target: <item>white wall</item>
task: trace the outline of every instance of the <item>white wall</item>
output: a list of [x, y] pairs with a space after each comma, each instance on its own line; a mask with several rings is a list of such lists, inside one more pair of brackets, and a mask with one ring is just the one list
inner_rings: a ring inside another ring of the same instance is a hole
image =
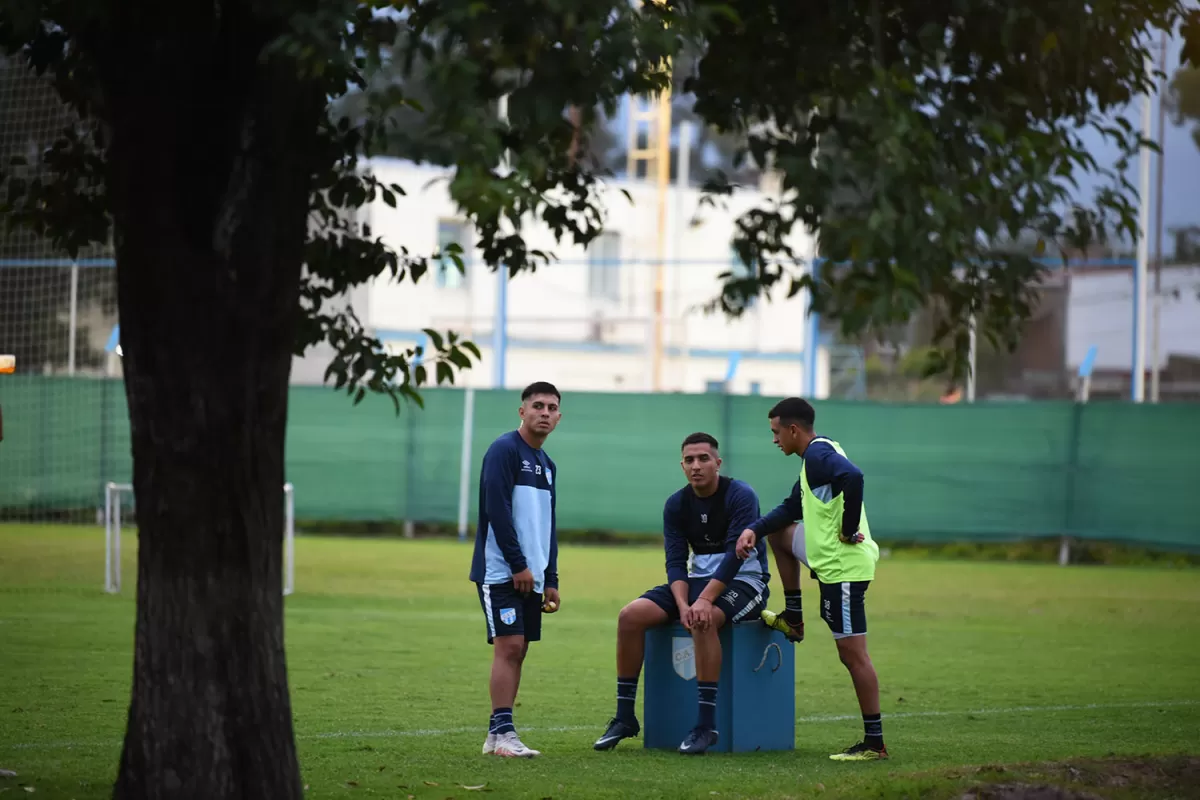
[[[1133, 309], [1133, 277], [1130, 271], [1116, 271], [1072, 276], [1068, 312], [1068, 338], [1067, 355], [1069, 368], [1075, 370], [1086, 356], [1089, 346], [1097, 346], [1096, 369], [1130, 369], [1132, 365]], [[1163, 367], [1171, 354], [1200, 358], [1200, 267], [1164, 267], [1162, 274], [1162, 306], [1159, 357], [1159, 365]], [[1146, 341], [1146, 368], [1153, 367], [1152, 341], [1153, 333], [1153, 273], [1148, 291]]]
[[[533, 273], [522, 273], [508, 283], [508, 353], [505, 385], [513, 389], [535, 379], [553, 380], [565, 389], [648, 391], [658, 231], [656, 187], [645, 183], [616, 183], [601, 190], [606, 232], [616, 234], [619, 264], [612, 266], [613, 298], [589, 290], [589, 253], [569, 241], [558, 243], [544, 225], [527, 223], [523, 234], [529, 247], [555, 253], [557, 261]], [[673, 190], [667, 204], [662, 379], [662, 391], [705, 391], [706, 381], [723, 380], [733, 351], [742, 354], [731, 389], [750, 392], [752, 383], [769, 395], [801, 392], [807, 328], [805, 294], [786, 300], [787, 285], [777, 287], [770, 303], [761, 298], [742, 319], [728, 320], [719, 312], [709, 317], [694, 309], [720, 293], [719, 275], [733, 266], [731, 247], [737, 216], [767, 199], [761, 192], [749, 190], [701, 208], [699, 189]], [[491, 342], [498, 280], [472, 246], [467, 254], [468, 274], [459, 286], [440, 286], [432, 273], [415, 283], [377, 281], [355, 303], [360, 319], [396, 348], [408, 348], [420, 341], [419, 329], [458, 330], [482, 348], [484, 363], [462, 377], [475, 386], [492, 386]], [[414, 255], [430, 255], [438, 248], [438, 220], [462, 220], [448, 194], [448, 172], [385, 159], [371, 164], [376, 176], [386, 183], [399, 183], [406, 191], [394, 210], [379, 200], [364, 211], [373, 233], [397, 250], [405, 248]], [[798, 229], [788, 242], [804, 258], [811, 253], [811, 238]], [[320, 374], [320, 370], [299, 366], [296, 376]], [[827, 386], [827, 376], [819, 374], [819, 386]]]
[[[517, 340], [508, 346], [506, 386], [516, 389], [538, 380], [549, 380], [564, 390], [613, 392], [617, 391], [650, 392], [651, 366], [646, 352], [577, 347], [557, 343], [541, 344]], [[772, 354], [743, 356], [735, 365], [729, 391], [741, 394], [787, 395], [799, 393], [802, 379], [802, 361]], [[698, 393], [711, 390], [713, 382], [725, 382], [731, 366], [729, 355], [723, 351], [703, 350], [694, 352], [668, 351], [662, 363], [664, 391]], [[478, 341], [483, 362], [456, 374], [456, 385], [490, 389], [492, 382], [490, 342]], [[828, 352], [823, 347], [818, 357], [819, 369], [817, 397], [828, 397]], [[397, 339], [388, 344], [397, 350], [406, 350], [423, 342], [417, 338]]]

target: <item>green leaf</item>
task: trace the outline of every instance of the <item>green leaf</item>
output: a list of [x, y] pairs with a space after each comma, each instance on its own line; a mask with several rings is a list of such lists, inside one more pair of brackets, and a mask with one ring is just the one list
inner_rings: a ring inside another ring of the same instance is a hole
[[1190, 65], [1196, 68], [1200, 68], [1200, 9], [1192, 9], [1187, 14], [1182, 24], [1180, 31], [1183, 42], [1181, 50], [1181, 65]]
[[433, 344], [436, 351], [441, 351], [445, 348], [443, 336], [435, 330], [426, 328], [421, 330], [430, 340]]

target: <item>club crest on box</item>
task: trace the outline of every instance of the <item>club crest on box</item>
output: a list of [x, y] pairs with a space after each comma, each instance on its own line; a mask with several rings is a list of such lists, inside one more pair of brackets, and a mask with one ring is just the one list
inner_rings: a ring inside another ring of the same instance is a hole
[[672, 661], [674, 670], [683, 680], [693, 680], [696, 676], [695, 651], [692, 637], [677, 637], [672, 637]]

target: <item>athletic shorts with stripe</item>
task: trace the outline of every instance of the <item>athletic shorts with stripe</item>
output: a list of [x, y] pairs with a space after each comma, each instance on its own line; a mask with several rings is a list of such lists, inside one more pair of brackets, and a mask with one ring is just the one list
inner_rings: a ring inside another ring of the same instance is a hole
[[[820, 590], [821, 616], [837, 639], [858, 635], [864, 635], [868, 632], [865, 610], [865, 594], [871, 581], [846, 582], [826, 584], [818, 580]], [[797, 521], [792, 537], [791, 548], [794, 556], [808, 568], [808, 563], [805, 544], [803, 521]]]
[[867, 626], [864, 597], [871, 581], [857, 581], [827, 584], [819, 581], [821, 604], [821, 616], [837, 639], [867, 634]]
[[511, 581], [498, 584], [477, 584], [478, 594], [485, 618], [488, 645], [492, 644], [497, 636], [523, 636], [527, 642], [539, 641], [541, 637], [543, 595], [535, 592], [524, 594], [518, 592]]
[[[736, 579], [730, 583], [713, 604], [723, 612], [727, 622], [740, 622], [757, 617], [760, 611], [765, 607], [769, 593], [766, 588], [760, 592], [747, 583]], [[668, 584], [663, 584], [647, 590], [641, 597], [652, 601], [666, 612], [670, 621], [680, 620], [679, 610]], [[689, 604], [694, 603], [710, 582], [710, 578], [688, 578]]]

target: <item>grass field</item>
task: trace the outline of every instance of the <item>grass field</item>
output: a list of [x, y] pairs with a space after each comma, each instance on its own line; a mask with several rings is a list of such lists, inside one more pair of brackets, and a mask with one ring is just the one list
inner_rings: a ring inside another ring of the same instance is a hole
[[[536, 798], [783, 797], [957, 797], [974, 784], [1054, 783], [1084, 787], [1103, 797], [1199, 797], [1200, 753], [1200, 570], [884, 560], [867, 599], [872, 653], [880, 677], [890, 762], [839, 765], [826, 756], [861, 738], [861, 724], [848, 678], [817, 615], [815, 585], [805, 578], [808, 638], [797, 650], [795, 752], [693, 757], [643, 750], [638, 739], [605, 754], [590, 749], [613, 711], [615, 616], [622, 604], [664, 577], [660, 550], [569, 545], [561, 551], [563, 609], [545, 622], [544, 641], [531, 649], [515, 716], [525, 741], [545, 754], [532, 761], [499, 761], [479, 755], [489, 711], [486, 685], [490, 655], [474, 590], [466, 579], [471, 550], [455, 542], [302, 537], [297, 542], [296, 593], [286, 601], [286, 634], [299, 753], [308, 797], [465, 798], [487, 791], [493, 797]], [[120, 749], [132, 661], [135, 536], [123, 542], [125, 587], [120, 597], [103, 594], [103, 534], [99, 528], [0, 526], [0, 769], [15, 770], [18, 777], [0, 780], [0, 793], [36, 788], [36, 797], [96, 798], [109, 796]], [[974, 796], [1018, 796], [993, 787]], [[1149, 763], [1130, 759], [1149, 755], [1174, 756]], [[1049, 765], [1074, 757], [1074, 767]]]

